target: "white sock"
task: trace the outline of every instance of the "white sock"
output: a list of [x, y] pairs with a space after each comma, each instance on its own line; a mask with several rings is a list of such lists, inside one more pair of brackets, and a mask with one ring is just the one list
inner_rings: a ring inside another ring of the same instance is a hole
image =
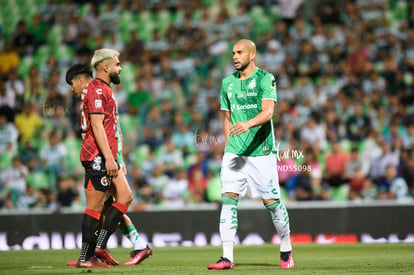
[[[223, 252], [223, 256], [233, 262], [234, 260], [233, 252], [234, 248], [234, 240], [237, 230], [238, 225], [237, 212], [237, 205], [238, 201], [236, 199], [232, 199], [235, 200], [230, 204], [224, 203], [221, 210], [219, 230], [222, 243]], [[228, 202], [228, 199], [224, 200]]]
[[280, 201], [276, 201], [276, 202], [269, 205], [266, 205], [266, 208], [270, 211], [275, 228], [281, 239], [280, 250], [281, 252], [285, 252], [292, 251], [292, 248], [290, 238], [290, 229], [289, 218], [288, 213], [284, 204], [280, 203]]
[[141, 250], [146, 248], [147, 244], [140, 235], [136, 229], [134, 225], [128, 225], [127, 227], [128, 233], [127, 235], [129, 240], [130, 240], [134, 247], [134, 250]]

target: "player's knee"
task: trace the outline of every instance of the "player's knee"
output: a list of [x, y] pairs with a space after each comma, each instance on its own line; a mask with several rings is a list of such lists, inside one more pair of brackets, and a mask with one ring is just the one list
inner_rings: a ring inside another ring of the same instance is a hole
[[238, 195], [234, 193], [224, 193], [221, 198], [222, 202], [222, 204], [226, 204], [233, 205], [237, 206], [238, 204]]
[[263, 203], [267, 210], [272, 211], [270, 212], [274, 212], [276, 209], [280, 204], [280, 200], [278, 199], [265, 199], [267, 200], [263, 200]]

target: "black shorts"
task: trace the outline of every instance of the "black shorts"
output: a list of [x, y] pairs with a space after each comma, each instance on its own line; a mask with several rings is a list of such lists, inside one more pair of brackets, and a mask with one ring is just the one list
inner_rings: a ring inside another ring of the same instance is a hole
[[[99, 154], [91, 161], [82, 161], [82, 164], [85, 170], [85, 177], [84, 188], [86, 189], [91, 187], [91, 185], [97, 190], [105, 192], [109, 189], [112, 179], [112, 178], [107, 176], [105, 165], [105, 160], [103, 156]], [[119, 163], [118, 166], [119, 168]]]

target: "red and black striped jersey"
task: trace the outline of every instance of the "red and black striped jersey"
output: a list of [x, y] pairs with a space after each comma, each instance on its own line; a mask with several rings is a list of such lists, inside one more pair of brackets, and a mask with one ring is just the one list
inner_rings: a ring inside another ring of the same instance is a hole
[[83, 91], [81, 97], [81, 121], [82, 143], [80, 155], [80, 161], [91, 161], [99, 154], [100, 150], [98, 146], [93, 132], [91, 126], [90, 116], [94, 114], [103, 114], [104, 116], [103, 125], [107, 138], [110, 149], [115, 160], [117, 157], [117, 149], [118, 143], [117, 138], [117, 103], [112, 89], [108, 83], [100, 79], [94, 79]]

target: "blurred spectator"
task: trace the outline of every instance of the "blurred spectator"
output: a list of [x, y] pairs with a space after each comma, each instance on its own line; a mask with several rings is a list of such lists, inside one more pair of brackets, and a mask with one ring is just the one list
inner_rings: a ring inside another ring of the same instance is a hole
[[58, 206], [56, 200], [56, 196], [54, 192], [52, 192], [48, 189], [45, 189], [43, 188], [38, 191], [39, 196], [39, 200], [37, 204], [36, 203], [36, 207], [44, 209], [53, 210], [53, 211], [57, 210]]
[[[363, 173], [360, 167], [356, 167], [353, 171], [352, 175], [349, 179], [349, 186], [348, 199], [351, 200], [356, 200], [361, 198], [363, 193], [363, 191], [365, 188], [367, 179]], [[351, 160], [352, 162], [352, 158], [351, 156]]]
[[367, 137], [371, 127], [371, 123], [370, 118], [366, 115], [364, 113], [362, 103], [358, 101], [356, 101], [353, 105], [353, 113], [348, 119], [346, 123], [347, 131], [347, 136], [349, 140], [359, 142], [357, 141], [361, 141]]
[[281, 13], [282, 21], [283, 19], [286, 23], [289, 28], [297, 17], [298, 11], [300, 8], [304, 1], [302, 0], [279, 0]]
[[67, 175], [63, 175], [58, 178], [57, 189], [57, 204], [62, 207], [71, 207], [77, 199], [79, 195], [78, 190], [77, 182], [75, 178]]
[[7, 120], [8, 119], [5, 112], [1, 111], [0, 112], [0, 155], [5, 155], [9, 158], [10, 158], [17, 152], [18, 146], [17, 148], [18, 142], [18, 132], [16, 128], [12, 122]]
[[162, 163], [158, 163], [155, 167], [151, 175], [148, 179], [148, 181], [154, 193], [155, 199], [156, 197], [156, 203], [161, 202], [162, 198], [162, 194], [163, 190], [170, 180], [171, 180], [170, 177], [165, 174], [164, 173], [164, 166]]
[[157, 163], [156, 160], [156, 154], [155, 150], [148, 149], [148, 153], [146, 154], [146, 158], [141, 161], [140, 167], [143, 175], [148, 177], [149, 176], [152, 174]]
[[7, 90], [6, 88], [6, 84], [4, 80], [0, 78], [0, 107], [5, 106], [7, 106], [13, 109], [15, 108], [16, 104], [15, 105], [16, 96], [13, 90]]
[[13, 46], [17, 51], [21, 57], [33, 54], [36, 42], [34, 36], [29, 32], [28, 27], [25, 21], [24, 20], [20, 20], [17, 24], [17, 28], [13, 34]]
[[160, 152], [158, 157], [157, 158], [157, 162], [163, 164], [163, 168], [164, 168], [163, 172], [168, 175], [168, 176], [173, 177], [178, 168], [182, 166], [183, 164], [183, 157], [182, 152], [174, 143], [172, 139], [167, 139], [163, 146], [160, 148]]
[[361, 156], [357, 147], [352, 147], [350, 151], [349, 158], [349, 160], [345, 168], [345, 177], [350, 180], [355, 177], [355, 175], [357, 172], [363, 176], [367, 176], [368, 175], [369, 167], [369, 162], [365, 161]]
[[168, 182], [164, 187], [162, 191], [162, 204], [168, 207], [183, 207], [188, 201], [188, 192], [189, 184], [187, 174], [184, 169], [178, 168], [176, 171], [175, 176], [171, 178]]
[[188, 124], [184, 122], [183, 122], [178, 125], [177, 124], [172, 134], [171, 140], [178, 149], [185, 150], [185, 151], [189, 149], [194, 150], [195, 146], [194, 142], [196, 133], [192, 132], [189, 128]]
[[53, 182], [54, 181], [59, 178], [61, 174], [65, 171], [66, 167], [66, 156], [67, 152], [66, 148], [61, 141], [61, 134], [55, 131], [51, 131], [48, 137], [48, 141], [40, 151], [39, 154], [42, 166], [44, 166], [49, 172], [49, 177], [51, 177], [50, 190], [54, 191], [56, 187]]
[[133, 186], [133, 190], [134, 200], [132, 206], [133, 210], [136, 211], [145, 211], [147, 207], [148, 206], [155, 205], [157, 202], [156, 195], [153, 190], [153, 189], [144, 176], [134, 182]]
[[46, 43], [46, 39], [49, 29], [49, 25], [45, 22], [42, 19], [41, 14], [36, 14], [32, 16], [32, 19], [30, 25], [29, 23], [28, 29], [29, 33], [33, 36], [35, 48], [37, 48], [42, 45]]
[[1, 78], [7, 75], [11, 70], [16, 69], [18, 68], [20, 60], [19, 54], [16, 49], [16, 48], [13, 47], [12, 43], [6, 41], [6, 42], [0, 50], [0, 78]]
[[378, 190], [377, 189], [376, 185], [369, 179], [368, 179], [364, 181], [364, 183], [363, 188], [361, 194], [361, 198], [366, 201], [371, 201], [377, 199]]
[[283, 64], [285, 60], [285, 53], [284, 53], [279, 41], [275, 39], [273, 39], [268, 41], [266, 50], [263, 55], [263, 60], [262, 62], [264, 66], [269, 72], [276, 73], [278, 70]]
[[312, 113], [309, 117], [307, 122], [301, 130], [300, 135], [301, 136], [302, 144], [307, 144], [304, 146], [302, 145], [303, 149], [309, 146], [313, 148], [317, 152], [323, 151], [327, 148], [326, 130], [324, 125], [320, 122], [318, 113]]
[[44, 85], [44, 80], [42, 76], [39, 71], [38, 67], [36, 65], [32, 65], [29, 69], [29, 73], [25, 80], [25, 90], [23, 98], [24, 102], [24, 104], [32, 103], [40, 104], [38, 105], [44, 104], [46, 96], [46, 93]]
[[163, 139], [164, 130], [169, 126], [165, 118], [161, 116], [158, 106], [152, 105], [149, 109], [144, 121], [143, 130], [143, 135], [139, 143], [141, 144], [145, 144], [149, 145], [151, 149], [154, 149], [160, 145]]
[[21, 196], [17, 202], [17, 208], [21, 209], [25, 209], [36, 208], [39, 202], [39, 196], [38, 192], [32, 185], [28, 184], [27, 184], [26, 188], [26, 192]]
[[347, 164], [349, 160], [349, 154], [341, 150], [341, 145], [340, 141], [334, 141], [332, 145], [332, 149], [330, 153], [328, 153], [325, 159], [326, 170], [325, 171], [325, 177], [328, 183], [332, 187], [337, 187], [341, 185], [345, 182], [346, 178], [345, 169]]
[[378, 186], [379, 190], [378, 195], [378, 199], [391, 199], [401, 201], [409, 199], [409, 192], [407, 184], [402, 177], [398, 176], [396, 167], [391, 164], [386, 166], [385, 176], [380, 180]]
[[137, 33], [136, 31], [131, 29], [129, 32], [129, 36], [130, 36], [129, 42], [126, 43], [125, 48], [123, 52], [122, 60], [128, 60], [133, 63], [140, 63], [145, 55], [145, 53], [144, 42], [137, 37]]
[[399, 162], [399, 152], [393, 150], [391, 146], [388, 142], [384, 141], [380, 141], [381, 149], [381, 155], [371, 160], [369, 176], [375, 182], [373, 183], [378, 183], [381, 178], [385, 176], [386, 168], [386, 167], [390, 165], [396, 167], [398, 166]]
[[13, 93], [14, 95], [14, 106], [9, 106], [18, 110], [21, 110], [23, 102], [23, 97], [25, 89], [23, 80], [19, 77], [16, 69], [11, 69], [7, 76], [5, 84], [6, 86], [6, 94]]
[[12, 165], [11, 167], [0, 172], [0, 182], [1, 182], [0, 186], [2, 186], [9, 190], [12, 201], [13, 206], [16, 206], [19, 200], [26, 192], [26, 188], [27, 184], [26, 180], [28, 175], [28, 169], [21, 161], [19, 157], [14, 157], [12, 161]]
[[189, 184], [188, 189], [189, 187], [190, 198], [189, 198], [191, 202], [196, 203], [206, 202], [207, 201], [206, 196], [206, 190], [209, 183], [208, 178], [204, 175], [202, 170], [200, 169], [196, 169], [194, 170], [193, 170], [189, 179]]

